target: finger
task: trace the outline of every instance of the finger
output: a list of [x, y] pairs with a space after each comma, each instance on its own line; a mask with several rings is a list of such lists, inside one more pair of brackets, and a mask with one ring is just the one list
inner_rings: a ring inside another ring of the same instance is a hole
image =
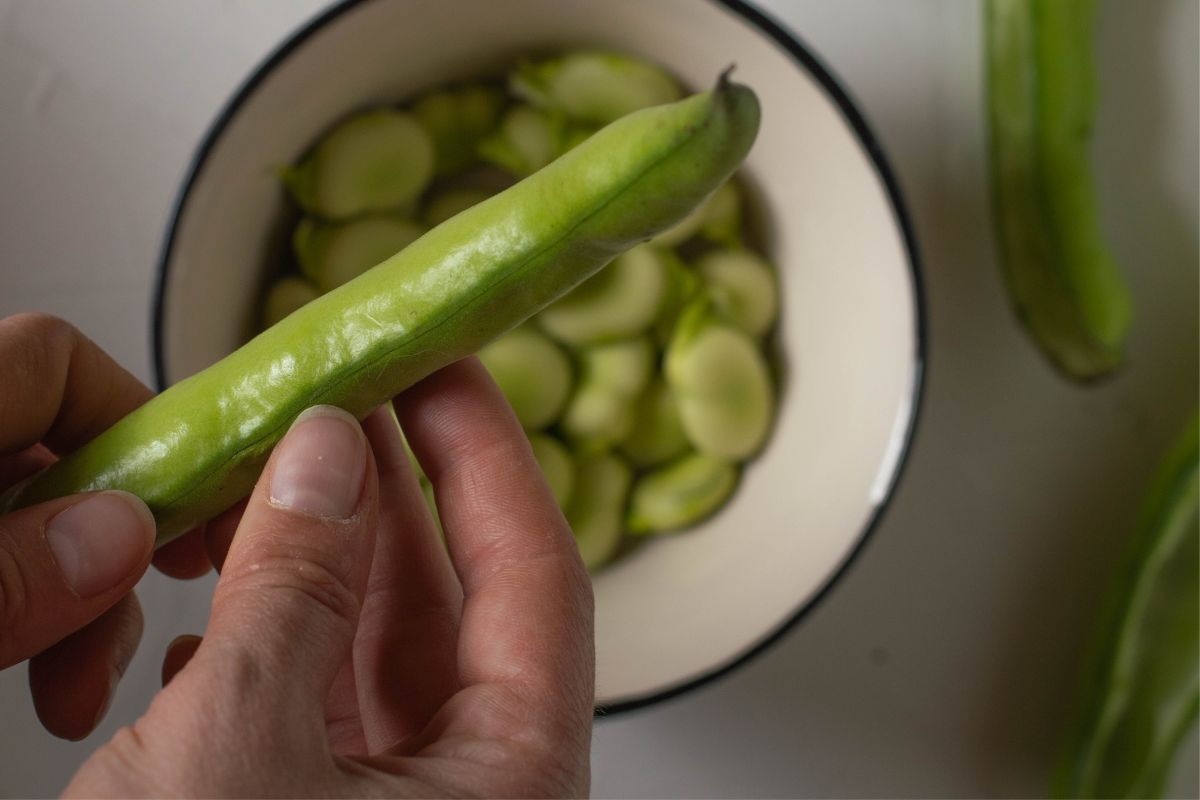
[[12, 485], [37, 472], [55, 461], [53, 454], [41, 443], [30, 446], [24, 450], [6, 455], [0, 455], [0, 491]]
[[35, 655], [98, 617], [132, 589], [149, 564], [155, 532], [154, 520], [142, 500], [124, 492], [111, 491], [63, 498], [13, 512], [0, 518], [0, 669]]
[[173, 540], [155, 551], [152, 562], [156, 569], [170, 577], [186, 580], [198, 578], [208, 573], [212, 568], [208, 553], [204, 526], [202, 525]]
[[76, 740], [84, 738], [99, 724], [107, 710], [118, 683], [135, 654], [143, 629], [143, 614], [135, 593], [129, 593], [94, 621], [31, 659], [29, 667], [30, 688], [37, 715], [48, 731], [61, 738]]
[[161, 671], [162, 684], [164, 687], [184, 668], [194, 655], [202, 641], [202, 637], [190, 634], [185, 634], [177, 637], [169, 644], [164, 655]]
[[208, 522], [205, 527], [205, 545], [209, 560], [217, 571], [220, 572], [239, 524], [249, 501], [246, 499], [238, 502], [232, 507]]
[[215, 590], [207, 633], [192, 663], [208, 678], [218, 674], [226, 689], [215, 701], [226, 717], [280, 731], [302, 726], [301, 732], [323, 731], [324, 703], [337, 672], [350, 653], [370, 565], [377, 514], [377, 481], [369, 447], [357, 421], [341, 410], [321, 406], [303, 413], [275, 450], [246, 507]]
[[360, 713], [369, 753], [384, 750], [421, 732], [437, 710], [459, 689], [457, 674], [457, 636], [463, 593], [411, 466], [391, 405], [376, 410], [363, 424], [377, 462], [380, 483], [380, 519], [372, 567], [354, 651]]
[[459, 641], [459, 674], [464, 684], [503, 684], [520, 697], [530, 713], [590, 725], [593, 687], [592, 612], [591, 586], [569, 529], [540, 472], [523, 431], [497, 386], [477, 359], [469, 358], [435, 373], [398, 399], [397, 410], [408, 439], [434, 486], [451, 555], [465, 594]]
[[[373, 587], [381, 558], [380, 544], [387, 539], [387, 527], [391, 521], [383, 518], [383, 510], [393, 487], [382, 482], [385, 463], [379, 459], [389, 453], [378, 448], [390, 445], [388, 439], [379, 439], [379, 414], [387, 416], [385, 423], [398, 433], [398, 427], [388, 405], [376, 410], [362, 424], [376, 462], [377, 471], [380, 475], [380, 523], [377, 529], [375, 550], [372, 560], [372, 569], [351, 657], [342, 665], [327, 697], [325, 723], [331, 746], [335, 753], [342, 755], [365, 755], [369, 752], [359, 698], [356, 663], [361, 656], [372, 661], [376, 652], [375, 631], [363, 628], [374, 597], [383, 593]], [[367, 691], [362, 705], [375, 706], [378, 699]], [[389, 675], [388, 685], [394, 685], [402, 681], [401, 676]]]
[[91, 439], [150, 398], [153, 393], [70, 324], [49, 315], [32, 313], [13, 316], [0, 321], [0, 362], [5, 365], [6, 373], [18, 378], [0, 383], [0, 452], [12, 452], [24, 449], [40, 441], [60, 455], [71, 451]]

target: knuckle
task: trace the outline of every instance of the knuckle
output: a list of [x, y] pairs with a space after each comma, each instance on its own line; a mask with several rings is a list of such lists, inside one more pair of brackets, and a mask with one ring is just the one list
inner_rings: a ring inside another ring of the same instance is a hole
[[69, 323], [58, 317], [48, 313], [37, 311], [29, 311], [11, 315], [3, 320], [3, 324], [21, 332], [36, 335], [60, 335], [64, 331], [70, 332], [73, 328]]
[[[481, 435], [475, 430], [467, 431], [451, 431], [445, 436], [444, 453], [432, 467], [433, 471], [429, 476], [435, 483], [444, 482], [476, 487], [490, 495], [496, 494], [496, 464], [504, 464], [514, 468], [527, 466], [532, 457], [528, 443], [509, 434], [506, 420]], [[521, 469], [508, 469], [505, 473], [509, 480], [518, 480]]]
[[52, 406], [57, 400], [55, 394], [57, 385], [62, 379], [62, 368], [79, 341], [79, 334], [75, 328], [60, 318], [41, 312], [25, 312], [0, 320], [0, 353], [11, 373], [22, 378], [0, 383], [0, 427], [11, 434], [21, 427], [20, 421], [29, 416], [29, 386], [31, 381], [38, 384], [37, 390], [47, 395], [46, 400]]
[[350, 586], [344, 571], [327, 563], [327, 558], [317, 554], [299, 551], [285, 554], [266, 554], [253, 560], [246, 566], [222, 577], [226, 593], [245, 593], [253, 595], [268, 608], [291, 608], [306, 616], [323, 615], [352, 626], [356, 624], [360, 608], [359, 596]]
[[55, 352], [62, 348], [69, 349], [78, 335], [77, 329], [68, 322], [56, 316], [43, 312], [21, 312], [5, 319], [0, 324], [9, 329], [19, 345], [32, 356], [45, 357], [45, 354]]

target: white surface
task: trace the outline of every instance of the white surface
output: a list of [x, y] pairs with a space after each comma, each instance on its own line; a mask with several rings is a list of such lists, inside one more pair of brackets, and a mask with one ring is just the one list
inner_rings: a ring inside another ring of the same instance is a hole
[[[596, 699], [606, 706], [637, 701], [683, 685], [730, 664], [776, 631], [827, 584], [853, 550], [896, 472], [894, 453], [910, 427], [917, 354], [914, 282], [899, 220], [869, 154], [833, 97], [779, 45], [722, 7], [685, 0], [576, 0], [568, 5], [556, 0], [455, 0], [408, 0], [399, 4], [367, 3], [341, 16], [288, 55], [246, 99], [208, 155], [185, 201], [173, 245], [164, 315], [166, 366], [171, 381], [191, 375], [227, 355], [254, 333], [261, 288], [278, 264], [264, 254], [281, 246], [279, 221], [289, 216], [273, 165], [297, 158], [333, 121], [356, 109], [415, 96], [434, 83], [503, 70], [514, 54], [537, 52], [564, 42], [597, 41], [659, 61], [691, 86], [706, 86], [728, 63], [737, 63], [737, 79], [757, 88], [764, 111], [759, 135], [743, 169], [766, 210], [766, 238], [780, 275], [782, 306], [779, 341], [786, 384], [768, 447], [749, 467], [730, 505], [687, 535], [659, 537], [596, 576]], [[371, 335], [409, 321], [373, 313]], [[722, 41], [720, 50], [696, 45]]]
[[[1100, 40], [1103, 95], [1096, 140], [1105, 219], [1116, 254], [1130, 276], [1139, 313], [1127, 372], [1104, 386], [1080, 391], [1057, 380], [1023, 339], [1003, 300], [992, 249], [985, 194], [978, 5], [966, 0], [776, 0], [767, 4], [805, 38], [845, 81], [879, 134], [906, 191], [924, 253], [931, 320], [931, 373], [917, 443], [894, 505], [856, 566], [818, 610], [769, 652], [721, 682], [668, 704], [597, 724], [593, 759], [596, 796], [1037, 796], [1045, 792], [1045, 777], [1083, 643], [1151, 468], [1197, 400], [1198, 9], [1194, 1], [1102, 2]], [[168, 208], [192, 149], [212, 115], [251, 66], [320, 2], [83, 3], [7, 0], [0, 11], [0, 315], [36, 307], [70, 318], [139, 374], [149, 378], [147, 323], [153, 267]], [[0, 796], [45, 795], [60, 790], [77, 762], [117, 727], [136, 718], [156, 684], [160, 653], [176, 632], [202, 630], [210, 581], [182, 585], [152, 575], [141, 584], [148, 633], [100, 732], [80, 744], [58, 742], [37, 728], [20, 667], [0, 675]], [[1197, 796], [1195, 758], [1176, 779], [1176, 795]]]

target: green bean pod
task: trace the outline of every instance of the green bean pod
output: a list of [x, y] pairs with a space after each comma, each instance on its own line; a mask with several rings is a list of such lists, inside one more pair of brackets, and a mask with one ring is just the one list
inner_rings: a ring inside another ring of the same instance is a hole
[[1103, 635], [1086, 667], [1081, 711], [1055, 776], [1055, 796], [1076, 798], [1097, 797], [1146, 798], [1161, 797], [1176, 751], [1196, 719], [1200, 701], [1200, 441], [1200, 427], [1195, 417], [1185, 434], [1164, 461], [1146, 499], [1139, 526], [1100, 629]]
[[760, 107], [752, 90], [722, 78], [716, 88], [673, 103], [645, 109], [614, 122], [526, 180], [444, 222], [383, 263], [298, 310], [212, 366], [170, 388], [78, 450], [0, 496], [0, 511], [83, 491], [120, 488], [142, 497], [156, 516], [159, 546], [220, 512], [250, 492], [272, 448], [303, 409], [316, 404], [333, 404], [360, 417], [437, 369], [470, 354], [566, 293], [622, 252], [682, 219], [709, 196], [741, 163], [757, 134]]
[[1088, 154], [1095, 93], [1091, 43], [1095, 0], [989, 0], [987, 7], [987, 52], [993, 210], [1004, 276], [1015, 311], [1037, 344], [1065, 376], [1082, 381], [1098, 377], [1120, 366], [1131, 315], [1130, 294], [1103, 240]]

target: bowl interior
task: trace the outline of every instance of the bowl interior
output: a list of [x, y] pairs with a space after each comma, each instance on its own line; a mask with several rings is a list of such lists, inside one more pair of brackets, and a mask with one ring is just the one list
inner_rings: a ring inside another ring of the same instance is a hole
[[759, 196], [771, 256], [779, 270], [783, 298], [779, 343], [785, 380], [776, 428], [765, 452], [746, 468], [740, 488], [724, 511], [695, 530], [654, 540], [597, 576], [597, 701], [604, 704], [634, 703], [718, 671], [769, 637], [821, 591], [853, 552], [892, 485], [911, 422], [920, 366], [914, 270], [893, 201], [871, 156], [826, 86], [776, 41], [725, 4], [687, 0], [506, 0], [408, 0], [402, 3], [366, 0], [345, 8], [280, 53], [225, 113], [183, 199], [166, 259], [159, 335], [162, 377], [169, 384], [208, 366], [247, 340], [264, 280], [285, 233], [288, 211], [273, 168], [296, 158], [333, 120], [361, 107], [398, 101], [447, 81], [500, 72], [519, 54], [588, 45], [616, 48], [665, 64], [691, 87], [706, 87], [732, 62], [736, 78], [758, 91], [764, 109], [761, 134], [745, 166]]

